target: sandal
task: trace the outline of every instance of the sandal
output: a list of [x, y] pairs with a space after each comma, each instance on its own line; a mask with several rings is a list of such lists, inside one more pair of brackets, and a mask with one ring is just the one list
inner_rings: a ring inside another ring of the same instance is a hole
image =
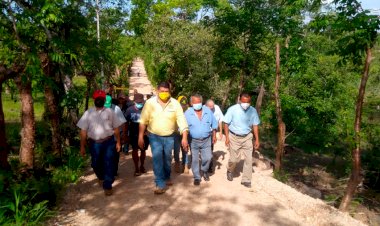
[[142, 174], [138, 171], [135, 171], [134, 176], [136, 177], [141, 175]]
[[164, 188], [155, 187], [157, 188], [154, 190], [154, 194], [158, 194], [156, 195], [162, 194], [166, 192], [166, 189]]

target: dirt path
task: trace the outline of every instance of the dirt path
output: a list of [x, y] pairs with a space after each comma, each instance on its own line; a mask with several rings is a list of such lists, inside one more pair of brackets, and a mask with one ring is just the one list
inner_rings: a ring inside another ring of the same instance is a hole
[[[151, 152], [147, 151], [146, 167], [149, 172], [139, 177], [133, 177], [133, 163], [130, 155], [121, 154], [119, 170], [119, 176], [114, 184], [114, 195], [108, 197], [104, 196], [102, 188], [98, 186], [97, 181], [92, 169], [88, 169], [77, 185], [73, 185], [68, 188], [67, 193], [60, 207], [58, 216], [52, 221], [51, 225], [174, 225], [287, 225], [291, 226], [298, 225], [361, 225], [361, 223], [346, 214], [342, 213], [318, 200], [302, 194], [290, 187], [272, 178], [270, 170], [262, 170], [256, 167], [252, 182], [253, 188], [249, 189], [240, 185], [240, 175], [236, 174], [232, 183], [226, 180], [226, 166], [228, 159], [228, 154], [223, 141], [218, 141], [215, 147], [214, 156], [216, 169], [209, 182], [202, 181], [200, 187], [193, 186], [192, 174], [177, 174], [172, 171], [172, 178], [174, 185], [163, 195], [153, 195], [154, 184], [153, 179]], [[150, 92], [151, 88], [146, 76], [131, 78], [139, 92]], [[242, 161], [236, 169], [242, 171]]]

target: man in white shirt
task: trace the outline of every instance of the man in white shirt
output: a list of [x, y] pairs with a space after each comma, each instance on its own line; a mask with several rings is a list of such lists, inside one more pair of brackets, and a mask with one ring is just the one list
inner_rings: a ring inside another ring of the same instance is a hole
[[[213, 113], [216, 120], [218, 124], [219, 136], [219, 140], [222, 140], [223, 138], [223, 133], [222, 126], [224, 117], [222, 112], [219, 106], [215, 104], [213, 100], [211, 99], [210, 99], [206, 101], [206, 105]], [[208, 172], [211, 173], [213, 172], [213, 161], [211, 161], [210, 166]], [[213, 153], [214, 146], [212, 143], [212, 151]]]

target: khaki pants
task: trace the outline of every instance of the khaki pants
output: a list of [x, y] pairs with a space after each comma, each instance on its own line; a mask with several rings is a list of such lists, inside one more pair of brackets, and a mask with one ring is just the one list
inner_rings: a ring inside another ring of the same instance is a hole
[[233, 172], [236, 166], [236, 164], [240, 161], [241, 157], [242, 153], [243, 154], [245, 159], [244, 162], [242, 180], [241, 182], [250, 182], [252, 177], [252, 162], [253, 140], [253, 134], [251, 133], [249, 134], [245, 137], [240, 137], [233, 134], [229, 133], [230, 147], [229, 146], [230, 157], [228, 163], [227, 169], [228, 171]]

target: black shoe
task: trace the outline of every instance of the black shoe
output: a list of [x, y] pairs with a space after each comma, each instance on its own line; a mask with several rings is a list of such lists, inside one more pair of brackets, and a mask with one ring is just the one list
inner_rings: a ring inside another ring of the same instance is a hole
[[211, 161], [209, 166], [208, 173], [213, 173], [213, 162]]
[[204, 180], [206, 181], [210, 181], [210, 180], [209, 176], [207, 172], [204, 172], [203, 175]]
[[242, 185], [248, 188], [251, 188], [251, 182], [241, 182]]
[[194, 185], [197, 186], [201, 185], [200, 184], [200, 179], [195, 179], [194, 181]]
[[233, 181], [233, 176], [232, 172], [228, 171], [227, 172], [227, 180], [232, 181]]

